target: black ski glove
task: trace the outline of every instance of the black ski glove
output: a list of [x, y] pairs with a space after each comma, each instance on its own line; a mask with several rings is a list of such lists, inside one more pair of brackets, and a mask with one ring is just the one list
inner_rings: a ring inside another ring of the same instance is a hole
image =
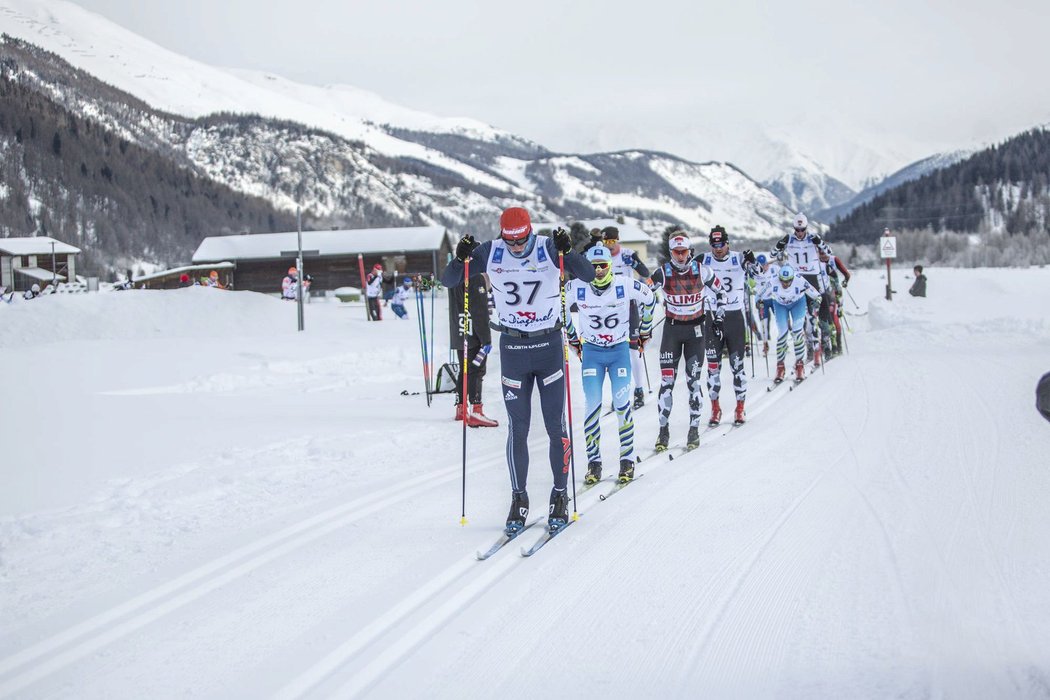
[[466, 260], [477, 246], [477, 244], [473, 236], [467, 233], [457, 244], [455, 254], [456, 259], [462, 262]]
[[844, 279], [841, 286], [844, 289], [848, 287], [849, 279]]
[[751, 249], [745, 249], [743, 252], [743, 258], [746, 263], [752, 264], [756, 264], [756, 258]]
[[644, 350], [645, 346], [651, 339], [651, 332], [644, 332], [639, 334], [639, 350]]
[[724, 334], [723, 327], [721, 319], [715, 319], [712, 325], [712, 332], [717, 341], [720, 343], [724, 340]]
[[557, 251], [563, 254], [569, 253], [572, 249], [571, 238], [568, 232], [563, 228], [560, 227], [553, 232], [553, 240]]
[[578, 359], [582, 359], [582, 342], [578, 339], [570, 339], [568, 343], [570, 347], [576, 355]]

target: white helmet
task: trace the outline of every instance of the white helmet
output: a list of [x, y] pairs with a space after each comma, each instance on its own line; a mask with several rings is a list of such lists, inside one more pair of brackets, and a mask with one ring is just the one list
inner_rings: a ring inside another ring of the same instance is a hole
[[683, 233], [676, 233], [669, 238], [669, 251], [680, 250], [684, 249], [691, 250], [691, 242], [688, 236]]
[[794, 223], [794, 227], [796, 231], [805, 231], [808, 226], [808, 222], [807, 218], [803, 213], [799, 213], [795, 218]]
[[34, 283], [31, 287], [31, 291], [37, 294], [41, 292], [39, 284]]

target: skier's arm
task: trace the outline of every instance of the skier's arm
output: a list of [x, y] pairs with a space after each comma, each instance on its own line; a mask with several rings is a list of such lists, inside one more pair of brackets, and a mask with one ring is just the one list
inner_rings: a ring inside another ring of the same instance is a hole
[[819, 252], [829, 256], [833, 254], [829, 246], [822, 239], [819, 235], [811, 234], [810, 239]]
[[632, 268], [644, 279], [648, 279], [650, 276], [650, 272], [648, 268], [637, 255], [637, 253], [632, 253], [629, 261]]
[[[594, 280], [595, 274], [593, 267], [581, 253], [570, 251], [564, 254], [564, 262], [567, 274], [571, 274], [574, 277], [588, 283]], [[556, 248], [553, 238], [547, 239], [547, 250], [552, 259], [557, 260], [559, 252]]]
[[785, 235], [778, 241], [770, 251], [770, 259], [779, 259], [787, 244], [789, 236]]
[[653, 291], [649, 289], [646, 285], [638, 281], [634, 281], [632, 296], [639, 302], [639, 306], [641, 313], [639, 332], [643, 334], [647, 334], [651, 333], [653, 315], [656, 303], [656, 297]]
[[713, 311], [716, 320], [721, 320], [724, 316], [727, 297], [721, 281], [711, 268], [702, 265], [701, 272], [703, 283], [715, 296], [715, 307]]
[[803, 279], [804, 285], [804, 293], [811, 299], [819, 303], [822, 299], [822, 296], [820, 292], [816, 290], [808, 280]]
[[[441, 274], [441, 283], [447, 288], [459, 287], [463, 282], [464, 262], [454, 257]], [[472, 275], [487, 272], [487, 265], [492, 244], [492, 241], [485, 241], [479, 245], [469, 254], [473, 264], [471, 271]]]
[[843, 275], [843, 288], [847, 285], [851, 277], [851, 273], [850, 272], [838, 256], [834, 256], [834, 261], [837, 268]]

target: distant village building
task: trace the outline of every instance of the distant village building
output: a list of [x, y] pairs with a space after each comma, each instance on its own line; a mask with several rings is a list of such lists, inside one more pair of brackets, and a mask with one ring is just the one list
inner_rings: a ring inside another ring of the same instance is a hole
[[[312, 278], [311, 292], [361, 285], [358, 256], [362, 255], [366, 273], [376, 263], [381, 263], [388, 274], [440, 274], [454, 246], [448, 230], [440, 226], [312, 231], [302, 231], [303, 272]], [[295, 265], [298, 247], [298, 233], [294, 232], [207, 237], [203, 240], [191, 259], [196, 267], [228, 262], [233, 264], [232, 278], [236, 289], [269, 293], [280, 291], [280, 284], [289, 267]]]
[[582, 224], [589, 230], [596, 228], [601, 229], [611, 226], [615, 227], [619, 230], [620, 244], [635, 251], [643, 262], [652, 269], [655, 265], [655, 249], [652, 237], [636, 225], [625, 223], [619, 223], [614, 219], [596, 219], [592, 220], [575, 220], [564, 222], [541, 222], [532, 224], [535, 231], [553, 230], [559, 226], [569, 229], [572, 224], [577, 222]]
[[0, 286], [17, 291], [25, 291], [37, 283], [42, 287], [54, 281], [60, 283], [75, 279], [75, 267], [76, 255], [82, 252], [79, 248], [46, 236], [32, 237], [0, 238]]

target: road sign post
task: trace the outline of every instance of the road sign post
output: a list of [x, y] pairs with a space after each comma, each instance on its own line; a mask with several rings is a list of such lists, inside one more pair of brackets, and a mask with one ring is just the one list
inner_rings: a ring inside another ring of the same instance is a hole
[[880, 256], [886, 261], [886, 299], [892, 302], [891, 261], [897, 256], [896, 247], [896, 237], [892, 236], [889, 229], [887, 227], [879, 241]]

